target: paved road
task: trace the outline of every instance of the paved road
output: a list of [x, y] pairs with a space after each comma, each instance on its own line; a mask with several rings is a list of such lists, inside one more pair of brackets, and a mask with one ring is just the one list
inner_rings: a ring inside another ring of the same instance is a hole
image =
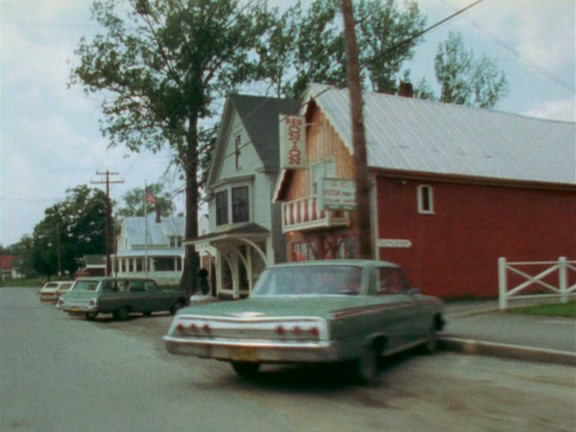
[[303, 431], [307, 432], [390, 431], [472, 432], [505, 431], [539, 432], [543, 430], [573, 432], [576, 428], [576, 386], [573, 367], [443, 353], [433, 356], [422, 356], [411, 353], [388, 360], [383, 366], [378, 385], [366, 388], [347, 384], [332, 367], [292, 368], [268, 367], [258, 381], [245, 381], [235, 376], [227, 364], [169, 355], [163, 349], [160, 337], [166, 330], [171, 317], [136, 318], [127, 322], [104, 320], [92, 322], [71, 318], [53, 307], [39, 303], [35, 290], [2, 288], [0, 292], [0, 431], [84, 432], [233, 431]]

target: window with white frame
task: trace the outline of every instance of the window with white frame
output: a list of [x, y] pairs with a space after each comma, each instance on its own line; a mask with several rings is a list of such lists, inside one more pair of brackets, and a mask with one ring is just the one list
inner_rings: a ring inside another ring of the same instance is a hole
[[323, 178], [330, 178], [336, 176], [336, 165], [334, 159], [327, 159], [320, 161], [316, 162], [311, 165], [311, 190], [313, 195], [317, 195], [319, 192], [319, 184]]
[[433, 187], [429, 185], [419, 185], [417, 189], [417, 195], [418, 213], [423, 214], [433, 214], [434, 212]]
[[219, 225], [228, 224], [228, 190], [223, 190], [215, 193], [216, 215], [216, 224]]
[[173, 248], [178, 248], [182, 246], [182, 242], [183, 240], [182, 236], [170, 236], [169, 240], [170, 242], [170, 247]]
[[216, 225], [224, 225], [230, 223], [238, 223], [250, 221], [250, 190], [248, 185], [244, 185], [240, 186], [230, 186], [225, 189], [220, 191], [215, 194], [216, 204]]

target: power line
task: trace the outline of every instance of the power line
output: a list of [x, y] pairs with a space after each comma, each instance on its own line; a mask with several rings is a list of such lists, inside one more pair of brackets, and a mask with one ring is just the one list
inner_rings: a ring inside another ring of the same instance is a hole
[[[416, 39], [462, 14], [466, 12], [484, 1], [485, 0], [477, 0], [472, 3], [444, 18], [423, 30], [418, 32], [381, 52], [379, 56], [383, 56], [400, 47], [415, 40]], [[319, 97], [330, 90], [346, 88], [347, 83], [343, 82], [334, 86], [325, 88], [317, 94], [310, 97], [315, 99]], [[246, 116], [243, 118], [247, 119], [263, 106], [266, 102], [264, 101], [255, 108]], [[238, 147], [241, 149], [254, 142], [250, 140]], [[234, 156], [235, 152], [225, 155], [223, 159]], [[269, 131], [272, 127], [271, 126], [263, 130], [262, 134]], [[299, 105], [302, 109], [307, 103], [307, 101]], [[285, 117], [278, 122], [281, 122]]]

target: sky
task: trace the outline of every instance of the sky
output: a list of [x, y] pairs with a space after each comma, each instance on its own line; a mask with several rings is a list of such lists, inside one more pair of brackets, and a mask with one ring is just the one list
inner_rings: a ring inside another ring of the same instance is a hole
[[[17, 242], [25, 235], [31, 235], [35, 226], [44, 218], [44, 210], [65, 199], [67, 190], [83, 184], [99, 188], [105, 177], [96, 173], [113, 172], [111, 180], [123, 182], [111, 185], [111, 198], [118, 202], [127, 191], [153, 183], [163, 183], [167, 192], [177, 192], [183, 185], [175, 171], [168, 169], [170, 156], [167, 152], [134, 154], [121, 147], [110, 149], [99, 128], [101, 116], [98, 97], [85, 95], [81, 88], [67, 86], [71, 66], [77, 63], [73, 53], [83, 35], [89, 38], [100, 30], [90, 18], [90, 0], [1, 0], [0, 7], [0, 245], [8, 246]], [[496, 110], [561, 121], [576, 121], [576, 35], [575, 31], [576, 9], [574, 0], [485, 0], [464, 14], [426, 34], [425, 41], [418, 46], [413, 61], [408, 64], [414, 83], [425, 77], [436, 91], [433, 64], [438, 44], [447, 39], [449, 32], [460, 32], [467, 47], [472, 49], [476, 58], [486, 55], [494, 59], [508, 77], [510, 93], [497, 105]], [[471, 4], [474, 0], [418, 0], [418, 5], [430, 25]], [[296, 0], [270, 0], [270, 4], [282, 7], [293, 4]], [[177, 209], [184, 210], [184, 196], [175, 194]]]

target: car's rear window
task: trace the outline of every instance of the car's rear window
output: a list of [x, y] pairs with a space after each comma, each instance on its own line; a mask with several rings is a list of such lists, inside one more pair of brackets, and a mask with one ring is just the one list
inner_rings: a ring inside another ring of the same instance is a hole
[[273, 268], [265, 270], [260, 277], [253, 291], [253, 295], [258, 296], [311, 295], [358, 295], [360, 291], [362, 269], [357, 266], [328, 266], [324, 265], [320, 266], [306, 266]]
[[75, 291], [96, 291], [98, 285], [98, 281], [76, 281], [76, 282], [73, 289]]
[[57, 288], [58, 286], [58, 284], [54, 282], [55, 283], [46, 283], [44, 286], [44, 288]]

